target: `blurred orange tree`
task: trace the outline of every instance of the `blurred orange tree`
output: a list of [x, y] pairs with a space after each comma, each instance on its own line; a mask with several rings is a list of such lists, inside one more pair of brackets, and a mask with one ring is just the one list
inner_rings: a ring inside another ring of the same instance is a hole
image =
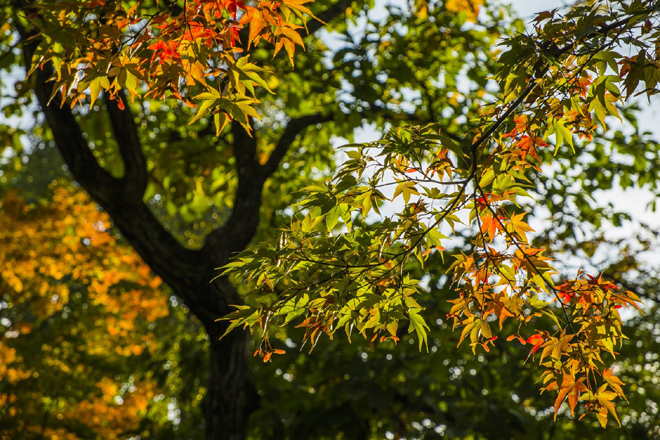
[[47, 204], [28, 204], [14, 191], [9, 191], [0, 203], [0, 307], [2, 311], [2, 331], [0, 338], [0, 413], [2, 438], [24, 438], [41, 435], [47, 438], [74, 439], [95, 437], [118, 440], [144, 431], [143, 420], [167, 420], [167, 403], [152, 373], [133, 368], [136, 362], [159, 356], [162, 350], [153, 330], [163, 325], [171, 310], [161, 281], [129, 246], [120, 243], [111, 228], [109, 217], [84, 193], [69, 186], [58, 186], [53, 189], [52, 201]]

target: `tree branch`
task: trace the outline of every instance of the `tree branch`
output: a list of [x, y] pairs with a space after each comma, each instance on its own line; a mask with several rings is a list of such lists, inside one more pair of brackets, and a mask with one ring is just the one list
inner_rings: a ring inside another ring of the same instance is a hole
[[[95, 182], [105, 185], [115, 185], [118, 181], [101, 167], [90, 149], [72, 112], [68, 107], [63, 106], [59, 96], [54, 97], [50, 106], [48, 102], [53, 92], [53, 84], [47, 81], [52, 71], [51, 66], [46, 66], [42, 69], [37, 69], [34, 74], [36, 78], [34, 91], [54, 138], [69, 169], [83, 187], [91, 186]], [[34, 36], [19, 24], [21, 23], [16, 16], [15, 21], [23, 46], [23, 54], [26, 71], [30, 71], [32, 58], [38, 44], [38, 39], [28, 40]], [[19, 3], [17, 9], [25, 7]]]
[[[231, 126], [233, 137], [233, 154], [236, 160], [236, 165], [239, 178], [239, 186], [241, 177], [245, 177], [251, 172], [258, 169], [258, 162], [256, 157], [257, 151], [257, 141], [256, 137], [257, 133], [253, 129], [251, 137], [239, 122], [233, 119]], [[252, 121], [250, 117], [250, 126], [253, 126]]]
[[[259, 222], [263, 185], [266, 179], [256, 158], [256, 138], [250, 136], [240, 123], [233, 121], [231, 125], [233, 137], [233, 152], [236, 162], [236, 167], [238, 178], [238, 185], [231, 214], [225, 224], [212, 232], [207, 236], [202, 252], [207, 260], [207, 264], [211, 264], [215, 267], [225, 264], [231, 255], [244, 249], [255, 235]], [[254, 130], [252, 135], [256, 136]]]
[[274, 150], [271, 154], [267, 162], [263, 165], [262, 170], [266, 178], [271, 176], [279, 166], [283, 158], [298, 134], [307, 127], [321, 123], [333, 120], [333, 115], [329, 114], [316, 113], [316, 114], [303, 116], [299, 118], [291, 119], [288, 123]]
[[141, 198], [145, 192], [148, 180], [147, 168], [146, 163], [134, 118], [123, 91], [118, 94], [118, 99], [122, 100], [124, 106], [124, 110], [120, 109], [116, 101], [109, 98], [109, 94], [105, 93], [105, 103], [109, 115], [115, 138], [118, 144], [120, 152], [124, 165], [124, 175], [121, 180], [126, 189], [136, 196]]
[[[49, 101], [53, 88], [52, 83], [47, 81], [53, 66], [47, 65], [35, 71], [34, 91], [57, 146], [73, 177], [110, 216], [123, 235], [154, 272], [170, 285], [191, 309], [203, 303], [203, 299], [198, 297], [198, 286], [209, 282], [208, 274], [197, 270], [200, 259], [199, 252], [185, 248], [166, 230], [143, 201], [141, 193], [126, 191], [127, 187], [139, 188], [139, 183], [129, 181], [135, 173], [146, 172], [143, 166], [144, 160], [140, 151], [134, 150], [137, 133], [123, 133], [121, 124], [115, 125], [115, 134], [121, 136], [120, 147], [127, 160], [128, 171], [123, 179], [116, 179], [101, 167], [85, 140], [83, 133], [70, 108], [61, 104], [60, 96], [56, 96], [49, 105]], [[19, 18], [14, 17], [22, 40], [26, 70], [30, 69], [31, 58], [40, 40], [19, 25]], [[116, 123], [130, 117], [129, 113], [116, 116]], [[22, 1], [14, 1], [16, 11], [24, 8]]]
[[285, 129], [273, 152], [265, 165], [260, 165], [256, 157], [256, 139], [250, 136], [238, 122], [232, 121], [233, 147], [238, 177], [238, 186], [231, 215], [224, 225], [209, 234], [202, 249], [205, 258], [216, 267], [225, 264], [233, 254], [242, 250], [247, 246], [254, 236], [259, 224], [262, 192], [265, 181], [275, 172], [284, 156], [299, 133], [308, 126], [332, 120], [333, 116], [318, 113], [290, 120]]

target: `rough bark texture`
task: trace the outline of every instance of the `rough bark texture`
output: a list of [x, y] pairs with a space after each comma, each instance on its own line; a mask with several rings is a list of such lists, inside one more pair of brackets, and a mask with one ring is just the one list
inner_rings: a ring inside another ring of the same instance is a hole
[[[238, 173], [238, 186], [233, 210], [227, 222], [208, 236], [201, 250], [187, 249], [173, 237], [158, 220], [143, 199], [148, 180], [147, 168], [136, 123], [124, 96], [125, 110], [120, 110], [116, 102], [105, 98], [105, 104], [124, 165], [124, 176], [116, 179], [100, 166], [93, 154], [74, 115], [67, 105], [62, 106], [57, 97], [48, 105], [52, 90], [52, 84], [47, 82], [51, 69], [47, 66], [35, 72], [34, 91], [57, 146], [73, 177], [110, 216], [114, 224], [154, 272], [163, 279], [204, 326], [210, 339], [209, 385], [203, 404], [207, 440], [239, 440], [245, 438], [248, 416], [258, 407], [258, 395], [249, 380], [247, 344], [250, 335], [237, 329], [220, 341], [227, 324], [215, 320], [231, 311], [230, 305], [243, 303], [228, 279], [220, 278], [211, 283], [216, 268], [228, 262], [230, 257], [247, 246], [256, 233], [264, 183], [276, 170], [294, 140], [306, 127], [330, 120], [328, 115], [314, 114], [290, 120], [267, 163], [261, 166], [256, 158], [256, 141], [237, 123], [232, 124], [233, 148]], [[28, 70], [37, 41], [34, 35], [17, 25], [22, 40], [25, 64]], [[348, 3], [340, 0], [320, 16], [327, 22], [343, 13]], [[23, 0], [14, 0], [15, 9], [26, 11], [31, 6]]]
[[231, 333], [221, 340], [216, 336], [211, 336], [210, 352], [209, 379], [208, 390], [203, 402], [203, 410], [207, 426], [206, 435], [207, 439], [227, 439], [238, 440], [244, 438], [247, 426], [247, 420], [250, 413], [258, 408], [259, 397], [256, 390], [248, 379], [248, 361], [245, 348], [249, 338], [247, 332], [240, 331]]

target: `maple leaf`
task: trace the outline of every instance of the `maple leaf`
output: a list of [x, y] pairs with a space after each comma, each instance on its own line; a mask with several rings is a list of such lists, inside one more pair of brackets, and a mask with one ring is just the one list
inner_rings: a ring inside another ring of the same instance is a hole
[[314, 19], [322, 23], [322, 24], [326, 24], [313, 14], [307, 7], [302, 5], [313, 2], [313, 0], [283, 0], [280, 7], [283, 11], [287, 20], [288, 20], [289, 9], [301, 20], [307, 32], [306, 19], [305, 15], [309, 16]]
[[167, 41], [159, 40], [149, 46], [148, 49], [153, 51], [152, 61], [156, 58], [158, 59], [159, 63], [175, 61], [180, 61], [180, 56], [178, 52], [178, 48], [180, 44], [178, 41], [171, 40]]
[[226, 8], [234, 20], [236, 20], [237, 11], [239, 8], [243, 10], [245, 10], [245, 5], [243, 1], [241, 0], [225, 0], [224, 4]]
[[[615, 392], [605, 391], [605, 385], [603, 385], [598, 391], [595, 395], [598, 403], [603, 406], [606, 410], [614, 416], [619, 426], [621, 426], [614, 404], [612, 400], [618, 396]], [[597, 414], [600, 422], [603, 427], [605, 427], [607, 419], [607, 412], [604, 413], [600, 412]]]
[[514, 232], [520, 236], [523, 240], [527, 241], [526, 232], [535, 232], [527, 223], [522, 220], [525, 217], [526, 213], [521, 213], [519, 214], [513, 214], [509, 220]]
[[544, 344], [546, 340], [544, 336], [540, 333], [536, 333], [530, 337], [525, 341], [525, 343], [529, 343], [533, 345], [533, 347], [530, 351], [527, 357], [528, 358], [532, 355], [536, 353], [540, 347]]
[[616, 376], [615, 376], [613, 372], [614, 370], [614, 366], [610, 369], [605, 369], [603, 372], [603, 379], [617, 394], [625, 399], [625, 396], [621, 387], [624, 383]]
[[523, 114], [523, 115], [514, 115], [515, 128], [511, 131], [507, 133], [503, 134], [503, 138], [514, 137], [518, 135], [519, 133], [523, 133], [527, 131], [528, 127], [528, 116]]
[[557, 295], [564, 304], [569, 303], [575, 297], [575, 293], [573, 290], [573, 284], [566, 282], [560, 286], [558, 286], [557, 291]]
[[561, 386], [557, 386], [557, 382], [554, 382], [545, 388], [548, 390], [558, 389], [559, 392], [554, 404], [554, 420], [556, 420], [558, 411], [561, 405], [567, 397], [571, 414], [574, 415], [574, 410], [578, 402], [581, 393], [588, 390], [584, 383], [587, 377], [582, 377], [577, 380], [576, 381], [574, 376], [570, 374], [564, 374]]

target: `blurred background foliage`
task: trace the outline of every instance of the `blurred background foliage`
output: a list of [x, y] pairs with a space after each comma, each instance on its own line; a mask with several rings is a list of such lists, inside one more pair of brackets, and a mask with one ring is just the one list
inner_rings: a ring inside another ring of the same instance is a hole
[[[658, 404], [660, 400], [660, 316], [658, 312], [657, 274], [648, 253], [655, 248], [658, 230], [632, 221], [629, 215], [595, 199], [594, 193], [636, 187], [657, 195], [658, 143], [637, 126], [638, 109], [621, 109], [627, 123], [597, 136], [577, 154], [554, 157], [555, 165], [537, 177], [536, 205], [526, 207], [539, 216], [536, 244], [548, 247], [569, 273], [578, 265], [602, 272], [644, 298], [646, 315], [629, 314], [624, 330], [629, 339], [615, 362], [628, 389], [629, 403], [618, 408], [623, 428], [599, 429], [595, 420], [574, 421], [565, 410], [553, 424], [552, 395], [539, 395], [533, 363], [524, 361], [530, 348], [499, 338], [489, 353], [457, 348], [458, 338], [445, 320], [454, 293], [444, 275], [449, 259], [418, 270], [430, 288], [420, 300], [431, 328], [428, 353], [420, 352], [412, 339], [373, 345], [356, 336], [350, 345], [345, 337], [321, 341], [311, 355], [291, 341], [302, 339], [297, 328], [277, 330], [277, 344], [287, 352], [265, 364], [255, 357], [250, 370], [260, 396], [260, 409], [251, 415], [249, 438], [315, 439], [450, 438], [481, 439], [660, 439]], [[201, 399], [205, 391], [208, 342], [204, 330], [113, 229], [112, 221], [71, 181], [27, 86], [8, 6], [0, 6], [1, 123], [0, 132], [0, 435], [4, 439], [202, 439]], [[263, 94], [255, 130], [260, 155], [267, 158], [288, 119], [315, 113], [326, 114], [328, 122], [309, 127], [296, 141], [277, 173], [269, 180], [263, 199], [261, 228], [257, 240], [271, 240], [277, 227], [289, 219], [297, 190], [313, 179], [325, 179], [342, 155], [334, 147], [354, 137], [354, 131], [365, 124], [377, 133], [397, 124], [439, 122], [455, 137], [468, 133], [480, 104], [494, 95], [487, 78], [494, 70], [497, 40], [525, 28], [506, 6], [478, 0], [385, 3], [359, 0], [347, 4], [346, 15], [305, 40], [307, 51], [297, 53], [293, 71], [284, 56], [272, 57], [271, 49], [261, 45], [250, 57], [274, 72], [268, 82], [275, 95]], [[146, 100], [131, 104], [139, 120], [150, 176], [146, 199], [168, 229], [190, 247], [201, 246], [205, 234], [223, 222], [231, 209], [236, 183], [231, 134], [227, 131], [218, 137], [204, 118], [190, 126], [191, 110]], [[100, 163], [117, 176], [124, 170], [101, 102], [90, 110], [76, 109], [77, 117]], [[455, 240], [457, 252], [469, 242], [469, 236]], [[313, 10], [323, 11], [331, 2], [319, 0]]]

